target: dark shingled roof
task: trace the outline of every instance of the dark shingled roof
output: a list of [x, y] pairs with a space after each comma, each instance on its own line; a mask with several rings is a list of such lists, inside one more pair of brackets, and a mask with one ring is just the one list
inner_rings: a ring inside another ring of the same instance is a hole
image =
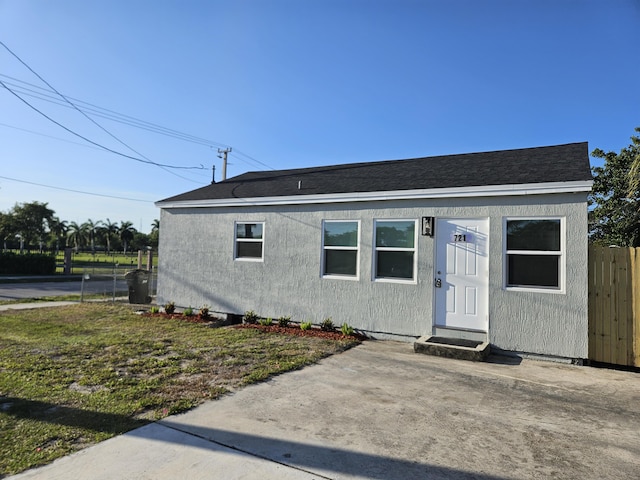
[[160, 202], [172, 202], [217, 199], [247, 198], [388, 191], [484, 186], [509, 185], [592, 180], [587, 142], [562, 145], [488, 152], [451, 155], [400, 160], [370, 162], [285, 170], [250, 172], [182, 194], [165, 199]]

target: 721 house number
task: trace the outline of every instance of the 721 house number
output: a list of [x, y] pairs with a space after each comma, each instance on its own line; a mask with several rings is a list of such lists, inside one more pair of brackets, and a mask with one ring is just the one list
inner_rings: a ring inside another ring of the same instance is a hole
[[454, 234], [453, 237], [454, 242], [467, 242], [467, 235], [465, 234]]

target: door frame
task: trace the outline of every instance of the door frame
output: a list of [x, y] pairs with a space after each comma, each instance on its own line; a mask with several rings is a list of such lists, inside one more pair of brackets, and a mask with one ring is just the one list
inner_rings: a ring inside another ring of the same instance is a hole
[[[484, 335], [488, 335], [489, 329], [489, 323], [490, 277], [489, 273], [490, 269], [490, 237], [491, 219], [489, 216], [453, 217], [436, 217], [434, 220], [434, 238], [432, 279], [433, 303], [432, 330], [435, 335], [437, 330], [441, 331], [445, 330], [462, 332], [476, 333]], [[456, 221], [458, 220], [480, 220], [486, 222], [486, 239], [486, 253], [487, 263], [486, 267], [485, 300], [486, 307], [484, 311], [486, 319], [484, 329], [478, 329], [450, 326], [438, 323], [438, 314], [437, 289], [435, 285], [435, 279], [438, 278], [437, 270], [438, 266], [438, 246], [440, 226], [441, 222]]]

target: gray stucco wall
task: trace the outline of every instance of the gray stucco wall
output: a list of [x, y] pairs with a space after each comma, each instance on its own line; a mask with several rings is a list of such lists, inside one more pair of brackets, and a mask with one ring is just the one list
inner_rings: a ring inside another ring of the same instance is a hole
[[[419, 236], [417, 248], [417, 284], [372, 282], [372, 248], [374, 219], [419, 219], [423, 216], [454, 218], [489, 218], [489, 341], [500, 349], [576, 358], [587, 358], [587, 211], [585, 194], [556, 194], [491, 198], [469, 198], [340, 204], [263, 207], [162, 209], [159, 256], [158, 303], [173, 301], [180, 306], [198, 307], [206, 303], [215, 311], [238, 313], [254, 310], [263, 317], [289, 315], [295, 320], [310, 320], [317, 323], [330, 316], [336, 325], [344, 322], [367, 331], [415, 337], [432, 333], [434, 261], [435, 238]], [[555, 293], [507, 290], [503, 288], [503, 219], [508, 216], [561, 216], [565, 218], [566, 234], [566, 288], [564, 293]], [[359, 263], [359, 281], [321, 278], [322, 220], [359, 219], [361, 244]], [[234, 225], [237, 221], [264, 222], [264, 262], [234, 261]]]

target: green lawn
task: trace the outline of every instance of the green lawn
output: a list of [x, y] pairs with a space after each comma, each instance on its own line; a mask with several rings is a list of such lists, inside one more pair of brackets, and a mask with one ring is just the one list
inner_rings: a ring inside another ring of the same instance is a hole
[[[119, 269], [133, 269], [137, 268], [137, 263], [138, 255], [136, 251], [125, 254], [120, 252], [107, 255], [103, 252], [93, 255], [87, 252], [81, 252], [73, 255], [72, 259], [73, 273], [81, 273], [86, 272], [107, 274], [112, 273], [115, 265]], [[60, 252], [56, 257], [56, 265], [62, 265], [64, 261], [64, 253]], [[146, 252], [143, 252], [142, 264], [142, 268], [146, 270], [147, 264], [147, 259]], [[152, 265], [156, 268], [158, 259], [157, 252], [153, 252]], [[63, 268], [57, 266], [56, 273], [63, 273]]]
[[255, 329], [215, 328], [179, 320], [153, 319], [134, 314], [128, 305], [88, 304], [0, 313], [0, 452], [0, 477], [50, 462], [57, 458], [171, 414], [187, 410], [204, 401], [276, 374], [298, 368], [355, 345], [357, 340], [331, 340], [309, 337], [296, 337], [264, 332]]

